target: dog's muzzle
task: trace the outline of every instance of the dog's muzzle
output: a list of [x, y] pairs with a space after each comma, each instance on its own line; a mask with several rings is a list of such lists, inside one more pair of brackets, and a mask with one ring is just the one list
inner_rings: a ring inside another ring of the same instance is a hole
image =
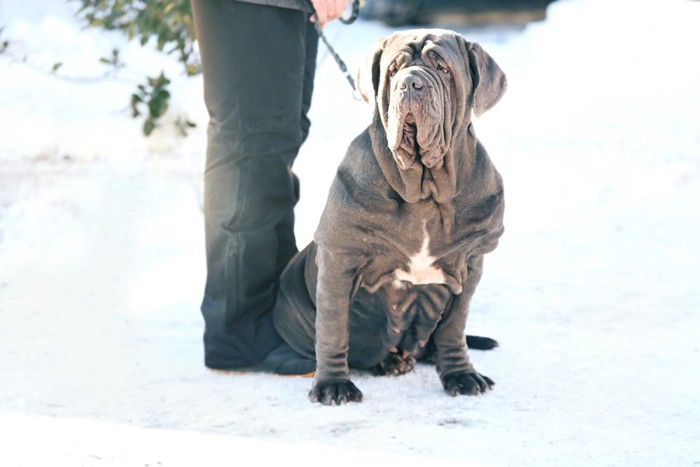
[[437, 129], [442, 125], [442, 115], [438, 111], [439, 105], [439, 95], [436, 91], [438, 83], [425, 68], [414, 66], [400, 70], [392, 81], [388, 112], [388, 119], [387, 138], [390, 148], [399, 167], [404, 170], [410, 168], [414, 163], [417, 156], [421, 156], [421, 162], [429, 168], [438, 164], [442, 157], [435, 157], [432, 148]]

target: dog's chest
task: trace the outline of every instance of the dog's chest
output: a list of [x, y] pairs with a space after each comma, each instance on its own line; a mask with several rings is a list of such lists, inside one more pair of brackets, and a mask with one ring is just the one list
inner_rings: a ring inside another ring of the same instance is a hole
[[431, 238], [425, 226], [423, 229], [423, 240], [420, 249], [406, 259], [404, 264], [396, 268], [392, 274], [394, 279], [393, 286], [398, 289], [406, 287], [406, 282], [415, 285], [440, 284], [446, 284], [446, 277], [442, 269], [435, 263], [437, 258], [431, 254]]
[[412, 288], [424, 286], [446, 286], [453, 294], [460, 294], [462, 290], [462, 270], [465, 263], [465, 252], [456, 231], [445, 229], [435, 203], [425, 201], [405, 206], [393, 216], [387, 216], [381, 225], [376, 228], [366, 230], [362, 241], [368, 256], [368, 262], [359, 270], [360, 286], [371, 292], [375, 292], [382, 288], [404, 293]]
[[447, 232], [442, 226], [437, 209], [432, 202], [424, 202], [413, 206], [395, 221], [397, 228], [390, 241], [394, 243], [394, 250], [387, 254], [393, 259], [385, 264], [389, 267], [380, 273], [387, 278], [387, 286], [400, 291], [414, 286], [445, 285], [454, 293], [461, 293], [461, 276], [460, 269], [461, 259], [460, 248], [454, 244], [454, 232]]

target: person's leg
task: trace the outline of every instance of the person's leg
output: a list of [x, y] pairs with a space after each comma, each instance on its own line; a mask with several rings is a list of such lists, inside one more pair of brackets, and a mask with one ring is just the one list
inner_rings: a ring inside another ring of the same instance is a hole
[[302, 139], [302, 143], [305, 141], [308, 135], [311, 123], [308, 114], [311, 104], [314, 87], [314, 81], [316, 69], [317, 52], [319, 39], [315, 26], [307, 20], [306, 25], [306, 52], [304, 70], [304, 84], [302, 98], [302, 114], [301, 119]]
[[[305, 141], [308, 135], [311, 123], [308, 114], [310, 109], [314, 86], [318, 40], [318, 35], [313, 24], [307, 21], [306, 26], [307, 30], [306, 32], [307, 36], [305, 45], [306, 49], [304, 71], [301, 113], [301, 144]], [[277, 226], [277, 230], [280, 247], [278, 251], [278, 276], [286, 266], [291, 258], [298, 252], [294, 231], [294, 213], [290, 212], [287, 218], [283, 219]], [[299, 199], [299, 181], [296, 175], [292, 174], [294, 181], [296, 198]]]
[[202, 310], [205, 322], [205, 363], [209, 368], [232, 369], [253, 366], [283, 342], [271, 323], [270, 311], [274, 303], [279, 273], [285, 263], [296, 251], [293, 229], [293, 208], [298, 199], [298, 183], [290, 169], [305, 135], [303, 120], [307, 54], [307, 16], [305, 12], [225, 0], [191, 0], [203, 68], [205, 100], [210, 117], [205, 175], [205, 221], [207, 260], [207, 278]]

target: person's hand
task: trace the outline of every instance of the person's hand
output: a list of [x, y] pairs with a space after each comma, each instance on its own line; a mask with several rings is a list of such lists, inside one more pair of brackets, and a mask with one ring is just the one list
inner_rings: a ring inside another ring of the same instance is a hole
[[[341, 17], [351, 0], [312, 0], [312, 2], [316, 11], [320, 25], [324, 26], [326, 23]], [[316, 19], [312, 16], [311, 20]]]

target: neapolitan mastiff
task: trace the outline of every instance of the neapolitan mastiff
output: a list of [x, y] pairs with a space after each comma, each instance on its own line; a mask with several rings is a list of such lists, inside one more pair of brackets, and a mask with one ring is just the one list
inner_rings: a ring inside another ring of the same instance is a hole
[[470, 300], [482, 275], [483, 255], [494, 250], [503, 231], [503, 190], [501, 178], [474, 133], [470, 114], [480, 115], [498, 102], [506, 88], [506, 77], [496, 63], [478, 44], [466, 41], [461, 35], [445, 30], [414, 30], [395, 33], [379, 41], [358, 74], [358, 90], [374, 110], [373, 122], [351, 144], [333, 182], [314, 241], [293, 259], [283, 274], [278, 302], [274, 315], [276, 329], [294, 350], [318, 362], [309, 400], [329, 405], [362, 400], [362, 392], [350, 381], [349, 368], [372, 369], [379, 373], [400, 374], [412, 370], [416, 359], [431, 357], [447, 394], [482, 394], [495, 383], [475, 370], [469, 360], [464, 334]]

